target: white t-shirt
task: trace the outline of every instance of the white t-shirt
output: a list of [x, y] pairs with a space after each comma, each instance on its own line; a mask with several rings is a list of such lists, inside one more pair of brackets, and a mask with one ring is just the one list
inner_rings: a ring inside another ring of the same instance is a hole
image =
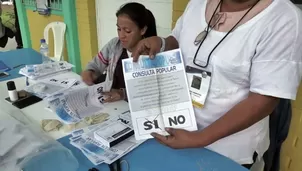
[[132, 52], [131, 53], [128, 49], [127, 52], [128, 58], [131, 58]]
[[[238, 103], [245, 99], [250, 92], [287, 99], [295, 99], [301, 78], [302, 72], [302, 16], [300, 10], [288, 0], [274, 0], [266, 9], [244, 24], [240, 26], [225, 39], [211, 55], [209, 65], [206, 69], [212, 69], [212, 78], [208, 96], [203, 109], [194, 108], [199, 128], [202, 129], [213, 123], [227, 112]], [[255, 150], [261, 158], [263, 154], [268, 148], [269, 144], [269, 119], [267, 117], [250, 127], [242, 131], [220, 140], [206, 147], [232, 159], [241, 164], [248, 164], [253, 162], [252, 157]], [[198, 46], [193, 45], [196, 37], [207, 25], [205, 18], [205, 11], [207, 0], [191, 0], [188, 5], [184, 13], [177, 22], [172, 34], [178, 41], [183, 54], [185, 64], [197, 67], [193, 62], [193, 58]], [[225, 33], [212, 30], [204, 42], [196, 58], [201, 61], [206, 61], [209, 54], [219, 41], [224, 37]]]

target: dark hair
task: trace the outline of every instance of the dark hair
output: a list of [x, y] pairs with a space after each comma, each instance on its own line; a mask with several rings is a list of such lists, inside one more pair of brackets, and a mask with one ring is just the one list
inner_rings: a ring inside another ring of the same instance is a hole
[[146, 26], [147, 26], [147, 29], [144, 35], [144, 37], [146, 37], [157, 36], [156, 23], [155, 18], [150, 10], [146, 9], [145, 6], [139, 3], [133, 2], [125, 4], [116, 12], [116, 17], [126, 14], [132, 21], [136, 23], [139, 28], [142, 29]]

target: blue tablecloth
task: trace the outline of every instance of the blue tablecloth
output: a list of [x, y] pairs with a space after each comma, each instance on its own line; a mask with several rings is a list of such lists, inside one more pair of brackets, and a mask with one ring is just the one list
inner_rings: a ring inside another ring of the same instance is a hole
[[[159, 143], [153, 139], [150, 139], [121, 159], [127, 161], [130, 167], [130, 171], [248, 171], [246, 169], [236, 163], [225, 157], [211, 151], [203, 148], [195, 149], [188, 149], [178, 150], [172, 149], [163, 145]], [[69, 144], [69, 137], [64, 137], [58, 140], [59, 142], [72, 151], [73, 155], [77, 158], [80, 165], [79, 171], [86, 171], [90, 168], [94, 167], [102, 171], [109, 171], [108, 165], [104, 164], [98, 166], [94, 166], [81, 152], [81, 151]], [[126, 170], [126, 166], [124, 162], [122, 165], [122, 169]]]
[[17, 78], [23, 76], [19, 74], [18, 73], [20, 69], [21, 68], [25, 66], [21, 66], [19, 67], [14, 69], [14, 67], [22, 64], [26, 65], [33, 64], [38, 64], [42, 63], [42, 59], [40, 54], [34, 50], [32, 49], [19, 49], [21, 50], [16, 50], [5, 52], [0, 52], [0, 60], [4, 62], [7, 66], [11, 68], [11, 70], [6, 72], [10, 74], [9, 75], [8, 77], [0, 78], [0, 82], [3, 81], [12, 79]]
[[[244, 171], [248, 170], [238, 164], [223, 156], [203, 148], [195, 149], [175, 150], [162, 145], [152, 139], [146, 142], [122, 158], [129, 163], [131, 171], [201, 171]], [[0, 59], [7, 65], [12, 68], [15, 66], [22, 64], [37, 64], [42, 62], [40, 54], [32, 49], [22, 49], [8, 52], [0, 52]], [[71, 150], [73, 154], [77, 159], [80, 165], [79, 171], [88, 171], [89, 168], [95, 167], [102, 171], [109, 171], [108, 166], [104, 164], [99, 166], [95, 166], [77, 149], [70, 145], [68, 136], [57, 140], [66, 147]], [[21, 76], [18, 72], [21, 67], [8, 71], [10, 76], [0, 79], [0, 82], [6, 80], [16, 78]]]

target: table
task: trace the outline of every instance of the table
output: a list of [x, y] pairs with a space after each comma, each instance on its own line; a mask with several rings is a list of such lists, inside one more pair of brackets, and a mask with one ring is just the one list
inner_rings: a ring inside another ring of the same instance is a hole
[[0, 78], [0, 81], [4, 81], [10, 79], [21, 77], [20, 73], [19, 75], [18, 73], [20, 68], [22, 68], [22, 66], [21, 66], [17, 68], [13, 69], [13, 67], [23, 64], [27, 65], [30, 64], [38, 64], [42, 62], [42, 58], [41, 55], [32, 49], [30, 49], [24, 48], [26, 49], [14, 50], [6, 52], [0, 52], [0, 60], [2, 60], [8, 67], [12, 68], [11, 70], [7, 72], [7, 73], [11, 74], [9, 76], [4, 78]]
[[[41, 63], [41, 56], [35, 51], [31, 49], [24, 49], [18, 50], [8, 52], [4, 52], [0, 53], [0, 58], [7, 66], [12, 67], [21, 64], [36, 64]], [[28, 118], [32, 123], [40, 124], [43, 119], [58, 119], [58, 117], [52, 112], [46, 109], [47, 105], [48, 104], [44, 101], [38, 103], [25, 108], [21, 110]], [[22, 75], [18, 74], [20, 68], [12, 69], [9, 73], [10, 75], [3, 80], [0, 80], [0, 95], [3, 95], [3, 98], [0, 99], [0, 103], [1, 101], [5, 104], [7, 103], [10, 111], [14, 111], [13, 110], [12, 106], [4, 100], [5, 97], [8, 97], [8, 95], [6, 83], [8, 79], [12, 79], [15, 83], [17, 90], [22, 90], [26, 85], [26, 79]], [[107, 105], [108, 110], [104, 110], [104, 112], [109, 113], [116, 115], [123, 112], [129, 108], [126, 102], [120, 102], [115, 103]], [[80, 79], [80, 76], [75, 73], [71, 72], [67, 72], [54, 76], [57, 78], [71, 78]], [[69, 134], [68, 132], [51, 132], [47, 134], [56, 139], [63, 137]], [[32, 84], [36, 81], [28, 81]], [[15, 56], [20, 57], [19, 61]], [[10, 53], [7, 56], [6, 53]]]
[[[187, 170], [191, 171], [195, 170], [197, 171], [201, 170], [206, 171], [222, 171], [226, 170], [239, 171], [243, 171], [247, 170], [238, 164], [223, 156], [209, 150], [203, 148], [195, 149], [191, 149], [175, 150], [164, 146], [152, 139], [147, 141], [124, 157], [122, 158], [129, 163], [130, 171], [156, 171], [167, 170], [180, 171]], [[21, 64], [33, 64], [42, 62], [39, 54], [33, 50], [29, 49], [22, 49], [13, 51], [0, 53], [0, 59], [10, 67]], [[42, 119], [57, 119], [57, 116], [52, 112], [45, 109], [46, 103], [42, 101], [38, 103], [20, 110], [26, 116], [35, 124], [39, 124]], [[78, 160], [80, 164], [78, 171], [87, 171], [89, 168], [94, 167], [90, 161], [86, 159], [80, 151], [69, 144], [68, 133], [60, 132], [53, 132], [47, 134], [56, 139], [67, 148], [71, 150], [74, 155]], [[11, 105], [6, 102], [5, 103], [3, 98], [7, 96], [6, 80], [11, 79], [16, 82], [17, 89], [21, 89], [26, 86], [25, 83], [25, 78], [18, 74], [18, 69], [9, 71], [10, 76], [4, 79], [0, 80], [0, 91], [1, 97], [0, 102], [6, 106], [4, 110], [13, 110]], [[114, 115], [126, 110], [128, 106], [126, 102], [119, 102], [108, 106], [108, 113]], [[80, 78], [77, 74], [70, 72], [67, 73], [59, 74], [58, 77], [63, 78]], [[106, 165], [102, 165], [95, 167], [103, 171], [110, 170]]]

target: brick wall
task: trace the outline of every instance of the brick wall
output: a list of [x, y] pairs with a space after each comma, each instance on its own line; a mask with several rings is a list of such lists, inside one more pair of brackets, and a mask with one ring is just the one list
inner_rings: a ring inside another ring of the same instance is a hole
[[97, 34], [96, 27], [96, 19], [95, 4], [95, 0], [76, 0], [76, 4], [78, 29], [79, 39], [80, 51], [82, 68], [85, 69], [86, 66], [89, 61], [97, 54], [98, 50]]

